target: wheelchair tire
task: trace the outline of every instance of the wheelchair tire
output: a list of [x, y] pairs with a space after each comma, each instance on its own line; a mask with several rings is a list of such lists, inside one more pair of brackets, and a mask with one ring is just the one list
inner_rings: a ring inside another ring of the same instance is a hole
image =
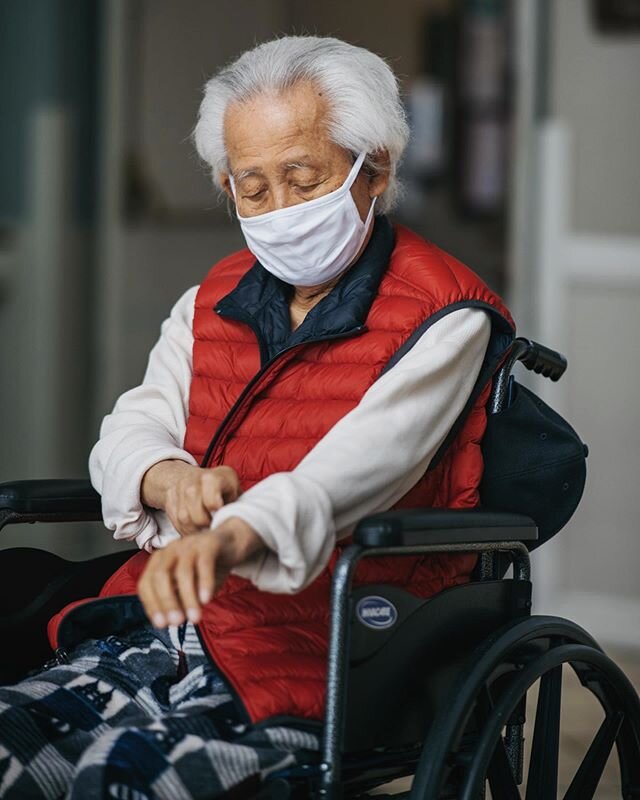
[[526, 778], [526, 800], [554, 800], [558, 795], [558, 770], [560, 759], [560, 727], [563, 666], [570, 665], [585, 690], [595, 696], [604, 711], [604, 719], [564, 795], [564, 800], [589, 800], [594, 797], [609, 755], [616, 745], [620, 769], [621, 799], [640, 800], [640, 699], [624, 674], [583, 629], [569, 621], [553, 617], [532, 617], [506, 626], [473, 654], [469, 669], [454, 686], [431, 725], [423, 747], [410, 796], [422, 800], [438, 800], [451, 797], [460, 800], [481, 800], [489, 787], [493, 800], [517, 800], [523, 796], [519, 787], [524, 781], [522, 734], [525, 718], [527, 693], [539, 680], [539, 690], [531, 750]]

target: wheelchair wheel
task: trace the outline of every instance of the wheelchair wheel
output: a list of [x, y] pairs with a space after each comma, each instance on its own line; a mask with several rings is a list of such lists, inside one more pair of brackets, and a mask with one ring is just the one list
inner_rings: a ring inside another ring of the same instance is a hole
[[[568, 621], [551, 617], [532, 617], [511, 625], [500, 632], [474, 654], [469, 671], [458, 680], [429, 730], [412, 787], [411, 797], [432, 800], [451, 797], [461, 800], [481, 800], [489, 789], [492, 800], [553, 800], [558, 797], [558, 773], [561, 759], [560, 732], [563, 669], [574, 671], [584, 690], [595, 697], [604, 711], [604, 718], [564, 794], [564, 800], [589, 800], [595, 797], [607, 761], [615, 745], [620, 768], [621, 796], [625, 800], [640, 800], [640, 699], [624, 674], [583, 629]], [[527, 692], [539, 681], [539, 688], [528, 767], [524, 768], [522, 738]]]

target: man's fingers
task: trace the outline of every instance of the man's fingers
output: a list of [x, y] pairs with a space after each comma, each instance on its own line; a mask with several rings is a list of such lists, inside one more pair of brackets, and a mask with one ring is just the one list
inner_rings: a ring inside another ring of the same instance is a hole
[[201, 529], [198, 526], [194, 524], [191, 518], [191, 513], [186, 505], [182, 505], [174, 511], [167, 511], [170, 518], [179, 533], [183, 535], [188, 535], [196, 533]]
[[[155, 593], [152, 577], [154, 571], [152, 566], [153, 562], [153, 557], [138, 583], [137, 591], [148, 618], [155, 627], [165, 627], [167, 623], [166, 617], [160, 609], [160, 604]], [[158, 553], [158, 557], [162, 556]]]
[[205, 507], [211, 511], [217, 510], [224, 505], [224, 501], [222, 493], [222, 482], [219, 474], [207, 471], [202, 475], [202, 500]]
[[213, 470], [205, 471], [202, 478], [203, 496], [206, 507], [212, 510], [216, 510], [225, 504], [236, 500], [239, 496], [241, 492], [239, 479], [236, 472], [232, 468], [226, 467], [218, 467]]
[[197, 597], [196, 590], [196, 567], [194, 558], [191, 556], [187, 556], [180, 559], [177, 564], [175, 570], [175, 576], [177, 588], [182, 607], [186, 611], [186, 615], [190, 622], [195, 623], [200, 622], [200, 604]]
[[198, 590], [198, 598], [201, 605], [205, 605], [210, 601], [213, 596], [215, 585], [215, 556], [211, 553], [201, 553], [196, 560], [197, 586]]
[[238, 498], [241, 493], [240, 486], [240, 482], [237, 473], [232, 468], [225, 468], [223, 474], [222, 472], [223, 480], [221, 490], [225, 503], [233, 502]]
[[174, 577], [175, 559], [163, 559], [161, 566], [152, 573], [151, 577], [154, 593], [158, 603], [158, 611], [163, 614], [170, 625], [178, 625], [184, 622], [184, 615], [181, 605], [174, 587]]
[[210, 527], [212, 514], [228, 502], [235, 500], [240, 495], [240, 484], [237, 474], [231, 467], [222, 467], [198, 470], [197, 476], [190, 473], [187, 480], [182, 481], [168, 491], [165, 510], [177, 531], [185, 537]]
[[152, 556], [138, 584], [139, 595], [148, 616], [156, 628], [182, 624], [186, 618], [195, 623], [201, 622], [202, 606], [206, 605], [226, 579], [233, 565], [241, 562], [244, 545], [238, 543], [238, 534], [219, 527], [215, 536], [209, 531], [202, 532], [198, 535], [174, 542]]
[[185, 489], [184, 500], [184, 505], [189, 512], [190, 524], [197, 530], [210, 526], [211, 516], [203, 501], [203, 492], [200, 486], [196, 484], [192, 484]]

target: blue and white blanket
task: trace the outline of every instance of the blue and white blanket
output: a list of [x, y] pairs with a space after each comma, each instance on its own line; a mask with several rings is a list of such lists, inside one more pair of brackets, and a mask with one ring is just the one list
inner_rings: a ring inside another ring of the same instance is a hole
[[95, 800], [193, 800], [225, 797], [233, 787], [233, 797], [250, 797], [268, 773], [316, 756], [320, 744], [315, 734], [289, 727], [257, 727], [245, 724], [226, 681], [203, 652], [195, 628], [188, 624], [161, 632], [145, 624], [117, 636], [87, 640], [71, 651], [68, 663], [58, 663], [34, 673], [14, 686], [0, 687], [0, 798]]

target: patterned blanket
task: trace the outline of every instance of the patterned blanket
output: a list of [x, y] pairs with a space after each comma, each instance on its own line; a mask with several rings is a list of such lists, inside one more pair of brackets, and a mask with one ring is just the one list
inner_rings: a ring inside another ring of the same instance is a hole
[[226, 681], [203, 651], [196, 631], [190, 623], [161, 632], [145, 624], [119, 635], [84, 641], [69, 653], [67, 663], [52, 663], [13, 686], [0, 687], [0, 798], [94, 800], [192, 800], [228, 797], [249, 797], [268, 773], [318, 756], [319, 742], [315, 734], [290, 727], [259, 727], [245, 724]]

